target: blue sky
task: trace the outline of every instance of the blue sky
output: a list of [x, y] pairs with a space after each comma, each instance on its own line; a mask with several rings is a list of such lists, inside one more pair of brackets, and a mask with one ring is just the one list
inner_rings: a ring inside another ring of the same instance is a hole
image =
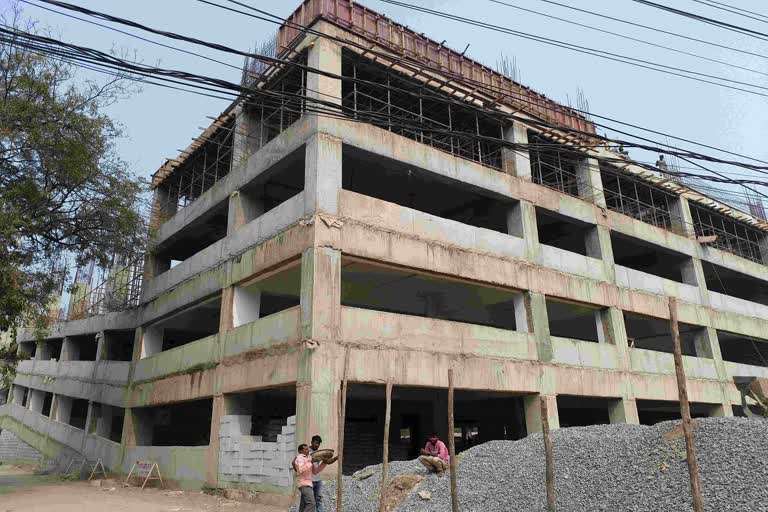
[[[759, 158], [768, 160], [768, 98], [713, 86], [572, 52], [369, 0], [362, 3], [460, 51], [469, 43], [468, 56], [493, 66], [502, 54], [516, 58], [523, 83], [559, 101], [575, 97], [577, 88], [583, 89], [593, 112]], [[659, 49], [499, 5], [488, 0], [462, 1], [410, 0], [413, 3], [523, 31], [677, 67], [768, 86], [768, 59], [740, 54], [581, 14], [537, 0], [504, 0], [513, 4], [753, 69], [760, 73], [740, 70]], [[109, 108], [109, 113], [125, 127], [126, 136], [119, 144], [120, 153], [137, 174], [148, 177], [169, 157], [173, 157], [211, 121], [205, 116], [214, 116], [226, 108], [227, 102], [147, 85], [143, 91]], [[80, 5], [138, 21], [144, 24], [246, 50], [275, 33], [276, 26], [192, 0], [71, 1]], [[105, 50], [116, 46], [136, 53], [142, 62], [238, 81], [240, 71], [157, 46], [22, 3], [26, 15], [54, 29], [66, 41]], [[559, 0], [567, 4], [718, 43], [768, 55], [768, 43], [729, 32], [646, 7], [629, 0]], [[768, 32], [768, 25], [709, 8], [690, 0], [668, 0], [664, 4]], [[284, 18], [299, 5], [298, 1], [242, 0]], [[239, 68], [242, 62], [238, 57], [177, 42], [171, 44], [217, 58]], [[768, 14], [768, 7], [745, 0], [723, 0], [731, 5]], [[635, 152], [633, 156], [647, 160], [653, 157]], [[159, 41], [161, 37], [141, 34]]]

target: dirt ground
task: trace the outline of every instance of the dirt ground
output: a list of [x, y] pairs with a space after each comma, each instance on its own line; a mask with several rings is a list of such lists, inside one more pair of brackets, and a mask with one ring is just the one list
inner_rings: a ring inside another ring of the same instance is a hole
[[134, 487], [122, 487], [119, 482], [108, 480], [101, 488], [88, 482], [74, 482], [64, 481], [57, 477], [33, 475], [31, 468], [21, 468], [0, 466], [0, 512], [261, 512], [285, 512], [283, 509], [262, 505], [234, 501], [197, 492], [170, 491], [148, 488], [143, 491]]

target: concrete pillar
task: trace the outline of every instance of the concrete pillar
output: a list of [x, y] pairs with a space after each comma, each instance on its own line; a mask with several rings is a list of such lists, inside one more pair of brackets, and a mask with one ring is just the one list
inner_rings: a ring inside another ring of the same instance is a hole
[[636, 400], [633, 398], [619, 398], [621, 399], [614, 400], [609, 407], [609, 418], [611, 424], [618, 423], [639, 424], [639, 418]]
[[594, 203], [598, 206], [605, 208], [606, 202], [602, 183], [599, 162], [596, 158], [582, 158], [578, 160], [576, 167], [576, 172], [578, 179], [578, 191], [581, 198]]
[[167, 271], [171, 268], [171, 259], [151, 252], [148, 252], [146, 257], [144, 273], [144, 277], [147, 282], [153, 278]]
[[709, 417], [733, 417], [733, 410], [732, 406], [729, 402], [725, 402], [721, 404], [712, 404], [709, 409], [708, 414]]
[[535, 207], [530, 203], [526, 201], [519, 201], [508, 209], [507, 214], [507, 232], [511, 235], [525, 240], [526, 244], [526, 256], [530, 259], [535, 259], [539, 257], [541, 250], [539, 243], [538, 232]]
[[615, 307], [610, 307], [599, 310], [598, 315], [598, 336], [600, 342], [608, 343], [616, 346], [617, 354], [621, 363], [622, 368], [626, 370], [630, 369], [629, 349], [623, 313], [621, 310]]
[[31, 392], [29, 407], [30, 410], [37, 413], [42, 413], [45, 397], [45, 392], [41, 390], [30, 390]]
[[175, 197], [171, 194], [166, 186], [159, 186], [154, 188], [153, 193], [150, 229], [156, 229], [176, 214], [178, 205]]
[[305, 215], [320, 213], [338, 215], [338, 204], [339, 192], [342, 187], [342, 144], [341, 139], [319, 132], [313, 135], [306, 143], [305, 176]]
[[505, 173], [530, 181], [532, 180], [531, 171], [530, 157], [525, 145], [528, 145], [528, 128], [518, 122], [513, 122], [513, 124], [504, 130], [504, 140], [511, 143], [523, 145], [517, 148], [508, 147], [502, 148], [502, 169]]
[[13, 385], [12, 399], [12, 403], [22, 406], [24, 405], [24, 401], [25, 387], [17, 385]]
[[529, 294], [525, 293], [521, 293], [513, 295], [513, 303], [515, 318], [516, 331], [523, 332], [531, 332], [531, 326], [530, 328], [531, 321], [530, 316], [531, 312], [530, 299]]
[[164, 332], [164, 328], [157, 326], [148, 326], [143, 329], [143, 334], [141, 338], [141, 347], [140, 358], [142, 359], [158, 353], [162, 351]]
[[242, 287], [234, 286], [233, 309], [233, 316], [234, 328], [254, 321], [260, 318], [261, 290], [255, 286]]
[[[339, 77], [342, 73], [342, 58], [341, 47], [327, 38], [317, 38], [309, 47], [307, 58], [308, 69], [317, 69]], [[340, 79], [308, 71], [306, 78], [307, 97], [324, 102], [335, 103], [341, 106], [342, 84]]]
[[602, 260], [606, 278], [610, 282], [615, 282], [615, 267], [610, 234], [610, 230], [604, 226], [596, 225], [586, 233], [585, 241], [587, 256]]
[[140, 414], [136, 414], [133, 408], [126, 408], [125, 411], [122, 440], [124, 448], [131, 448], [137, 446], [152, 446], [152, 441], [153, 425], [146, 418], [142, 418]]
[[560, 428], [557, 401], [555, 395], [543, 395], [535, 394], [533, 395], [526, 395], [524, 399], [526, 426], [527, 433], [530, 434], [542, 431], [542, 427], [541, 404], [540, 400], [542, 396], [547, 400], [549, 426], [551, 430]]
[[227, 235], [230, 235], [243, 226], [247, 224], [264, 213], [264, 205], [263, 201], [255, 198], [249, 194], [242, 191], [235, 191], [229, 196], [227, 226]]
[[56, 410], [55, 420], [59, 422], [69, 424], [71, 417], [71, 411], [73, 399], [69, 397], [62, 395], [57, 394], [53, 396], [57, 405]]
[[686, 198], [682, 196], [678, 196], [673, 200], [671, 200], [669, 204], [672, 221], [672, 231], [682, 236], [689, 238], [695, 238], [694, 226], [689, 204]]
[[109, 355], [109, 350], [107, 337], [108, 335], [106, 331], [100, 331], [95, 336], [97, 345], [95, 361], [107, 360]]
[[51, 359], [52, 353], [52, 347], [50, 343], [44, 341], [36, 343], [36, 347], [35, 358], [37, 360], [42, 360], [46, 361]]
[[543, 294], [535, 292], [525, 292], [528, 296], [528, 302], [530, 309], [528, 314], [529, 324], [529, 332], [533, 332], [537, 345], [539, 361], [546, 362], [551, 361], [553, 357], [553, 351], [551, 343], [546, 304], [546, 299]]
[[79, 360], [80, 356], [80, 351], [78, 343], [73, 339], [69, 337], [65, 337], [63, 341], [60, 360], [63, 361], [74, 361]]
[[234, 303], [234, 286], [230, 286], [222, 289], [219, 323], [219, 333], [225, 333], [233, 329], [234, 325], [233, 311]]
[[334, 446], [337, 434], [337, 415], [340, 380], [339, 366], [343, 364], [343, 352], [336, 343], [340, 335], [340, 293], [341, 255], [340, 251], [324, 247], [315, 247], [306, 250], [302, 256], [301, 281], [301, 322], [303, 346], [300, 357], [296, 391], [297, 439], [308, 439], [315, 434], [321, 435], [328, 446]]
[[223, 395], [219, 393], [213, 396], [209, 446], [206, 455], [206, 483], [213, 487], [218, 487], [219, 450], [220, 450], [219, 436], [221, 419], [226, 413], [225, 400]]
[[244, 167], [252, 154], [265, 144], [262, 128], [259, 109], [255, 110], [242, 103], [235, 110], [235, 120], [233, 138], [232, 160], [231, 171]]
[[768, 265], [768, 234], [764, 234], [760, 240], [759, 245], [761, 260], [764, 264]]

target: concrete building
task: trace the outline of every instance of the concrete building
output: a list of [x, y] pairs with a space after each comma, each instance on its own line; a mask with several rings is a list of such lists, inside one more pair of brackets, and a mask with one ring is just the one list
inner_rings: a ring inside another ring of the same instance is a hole
[[[319, 433], [329, 448], [337, 445], [341, 380], [349, 379], [345, 426], [346, 472], [381, 461], [385, 382], [394, 381], [390, 453], [394, 459], [414, 458], [428, 429], [435, 427], [446, 437], [447, 369], [456, 371], [457, 449], [492, 439], [516, 439], [541, 429], [539, 397], [547, 397], [553, 427], [615, 422], [650, 423], [675, 417], [678, 408], [667, 298], [678, 298], [685, 367], [694, 415], [732, 415], [740, 397], [732, 383], [733, 375], [768, 376], [768, 224], [667, 179], [594, 142], [591, 121], [448, 48], [349, 0], [306, 0], [278, 33], [278, 53], [284, 63], [263, 69], [251, 62], [243, 80], [265, 92], [251, 100], [234, 102], [184, 153], [155, 173], [152, 243], [138, 305], [56, 324], [43, 344], [21, 332], [22, 363], [6, 404], [0, 407], [0, 426], [50, 458], [81, 454], [125, 473], [136, 459], [158, 461], [164, 476], [186, 487], [237, 487], [283, 496], [294, 492], [288, 466], [296, 445]], [[291, 22], [312, 27], [301, 32]]]

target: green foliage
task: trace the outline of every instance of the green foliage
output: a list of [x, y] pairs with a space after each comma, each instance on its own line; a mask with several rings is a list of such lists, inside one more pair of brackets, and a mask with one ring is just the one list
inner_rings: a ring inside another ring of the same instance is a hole
[[205, 485], [201, 488], [202, 493], [214, 496], [218, 496], [220, 497], [224, 496], [225, 490], [226, 489], [216, 487], [212, 487]]
[[[146, 231], [142, 222], [141, 203], [144, 185], [117, 155], [114, 143], [121, 135], [121, 129], [103, 110], [134, 90], [122, 76], [111, 77], [105, 82], [98, 82], [79, 76], [72, 65], [9, 44], [0, 46], [0, 330], [13, 330], [24, 322], [44, 331], [51, 306], [50, 296], [60, 294], [68, 263], [92, 261], [106, 267], [114, 256], [129, 256], [142, 248]], [[27, 31], [37, 31], [33, 23], [23, 21], [19, 9], [12, 6], [2, 17], [3, 24]]]
[[0, 345], [0, 389], [10, 388], [15, 378], [17, 364], [20, 358], [18, 354], [18, 347], [14, 339], [8, 345]]

